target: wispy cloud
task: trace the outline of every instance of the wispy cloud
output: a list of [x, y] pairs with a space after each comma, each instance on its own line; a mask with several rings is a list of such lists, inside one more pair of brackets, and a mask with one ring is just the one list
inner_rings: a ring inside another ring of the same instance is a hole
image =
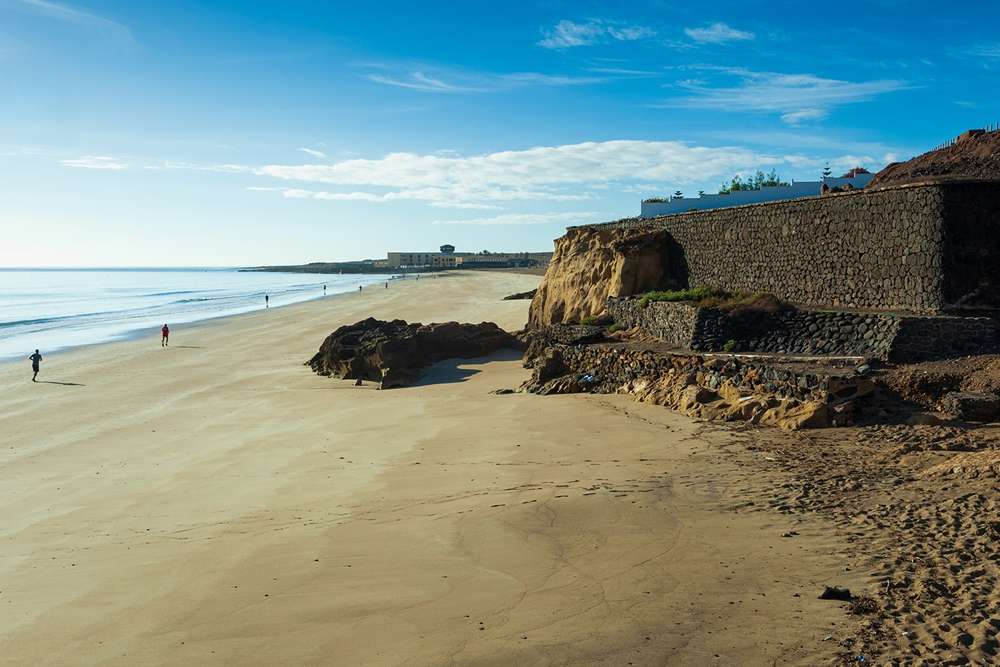
[[824, 118], [828, 115], [826, 111], [822, 109], [813, 108], [809, 109], [803, 109], [785, 113], [781, 115], [781, 120], [788, 125], [797, 126], [805, 122], [812, 120], [819, 120]]
[[684, 29], [685, 34], [693, 40], [699, 43], [720, 44], [737, 41], [746, 41], [755, 39], [755, 34], [748, 31], [737, 30], [722, 22], [717, 22], [706, 26], [694, 28], [689, 27]]
[[614, 216], [592, 212], [563, 212], [556, 213], [503, 214], [491, 217], [456, 220], [435, 220], [432, 224], [443, 225], [524, 225], [557, 224], [563, 225], [570, 224], [584, 224], [597, 222]]
[[413, 68], [405, 66], [398, 66], [396, 71], [387, 71], [389, 65], [379, 64], [380, 71], [367, 74], [366, 78], [372, 82], [421, 92], [451, 94], [491, 93], [525, 87], [556, 87], [586, 85], [601, 83], [607, 79], [602, 77], [580, 77], [532, 72], [518, 72], [497, 74], [439, 67], [432, 69], [428, 67]]
[[127, 169], [128, 165], [117, 160], [116, 158], [108, 156], [94, 156], [88, 155], [77, 158], [59, 160], [61, 164], [68, 167], [101, 170], [115, 170], [115, 171]]
[[439, 78], [432, 77], [420, 71], [416, 71], [401, 76], [397, 76], [378, 74], [370, 74], [366, 77], [372, 82], [424, 92], [448, 93], [488, 92], [483, 88], [448, 83]]
[[297, 150], [316, 158], [322, 159], [327, 157], [326, 153], [315, 149], [305, 148], [307, 147], [302, 147]]
[[990, 42], [988, 43], [980, 43], [968, 49], [967, 53], [970, 55], [981, 58], [992, 59], [1000, 59], [1000, 42]]
[[99, 31], [118, 40], [132, 42], [132, 32], [126, 26], [105, 17], [83, 11], [65, 4], [61, 4], [47, 0], [14, 0], [16, 6], [27, 11], [56, 20], [75, 24]]
[[586, 46], [609, 41], [634, 41], [654, 36], [657, 32], [649, 27], [634, 25], [630, 25], [619, 22], [595, 19], [584, 22], [577, 22], [569, 20], [561, 20], [552, 28], [544, 31], [544, 38], [536, 44], [541, 47], [551, 49], [563, 49], [582, 46]]
[[757, 72], [739, 68], [724, 68], [700, 66], [699, 69], [718, 72], [739, 78], [740, 84], [733, 86], [712, 87], [705, 83], [677, 82], [676, 86], [687, 91], [688, 96], [668, 101], [658, 106], [734, 111], [778, 112], [786, 123], [795, 124], [824, 117], [833, 107], [870, 100], [879, 95], [909, 88], [906, 82], [898, 80], [879, 80], [856, 82], [824, 78], [809, 74], [788, 74], [769, 72]]

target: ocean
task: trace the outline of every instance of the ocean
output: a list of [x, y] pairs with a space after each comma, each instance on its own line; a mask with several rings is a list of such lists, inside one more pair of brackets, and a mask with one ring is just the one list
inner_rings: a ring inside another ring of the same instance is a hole
[[79, 346], [123, 339], [147, 331], [154, 336], [162, 324], [176, 325], [264, 309], [264, 295], [268, 294], [271, 308], [323, 297], [323, 284], [330, 295], [358, 290], [358, 286], [384, 282], [388, 278], [383, 275], [342, 275], [254, 272], [212, 268], [142, 269], [0, 269], [0, 360], [28, 357], [37, 347], [43, 355]]

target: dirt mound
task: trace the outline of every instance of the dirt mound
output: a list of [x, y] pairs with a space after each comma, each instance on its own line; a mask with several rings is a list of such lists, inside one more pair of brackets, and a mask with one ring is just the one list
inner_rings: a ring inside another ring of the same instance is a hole
[[925, 153], [905, 162], [891, 164], [877, 174], [867, 187], [868, 189], [925, 180], [946, 179], [1000, 179], [1000, 131], [987, 132], [978, 130], [971, 130], [959, 136], [953, 144]]
[[990, 477], [1000, 477], [1000, 451], [993, 451], [966, 453], [957, 455], [940, 464], [931, 467], [923, 471], [922, 475], [928, 477], [956, 477], [967, 478]]
[[340, 327], [326, 338], [317, 353], [307, 363], [317, 374], [342, 378], [377, 381], [385, 388], [408, 385], [418, 378], [423, 367], [448, 358], [472, 358], [484, 356], [504, 348], [522, 349], [522, 343], [515, 337], [491, 322], [476, 324], [460, 324], [456, 322], [433, 324], [408, 323], [402, 320], [384, 321], [369, 318], [354, 324]]
[[908, 365], [888, 371], [879, 378], [880, 383], [897, 393], [902, 398], [932, 409], [940, 409], [943, 397], [952, 392], [971, 392], [1000, 394], [1000, 355], [982, 355], [972, 357]]

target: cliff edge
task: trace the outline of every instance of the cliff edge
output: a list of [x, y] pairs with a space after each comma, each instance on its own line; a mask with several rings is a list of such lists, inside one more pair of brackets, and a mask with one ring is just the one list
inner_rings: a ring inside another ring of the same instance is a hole
[[528, 327], [532, 328], [563, 323], [579, 323], [586, 317], [603, 315], [608, 296], [628, 296], [663, 287], [669, 281], [668, 262], [669, 235], [664, 231], [650, 231], [589, 227], [570, 228], [564, 236], [556, 240], [554, 253], [541, 284], [530, 305]]

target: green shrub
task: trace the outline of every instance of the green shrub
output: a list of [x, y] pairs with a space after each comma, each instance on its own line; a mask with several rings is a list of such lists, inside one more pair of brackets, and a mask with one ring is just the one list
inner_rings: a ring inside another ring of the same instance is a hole
[[690, 289], [648, 292], [641, 297], [639, 305], [644, 306], [657, 302], [692, 302], [700, 307], [713, 308], [727, 312], [736, 313], [753, 311], [776, 314], [791, 307], [770, 293], [760, 292], [755, 293], [739, 292], [732, 292], [721, 289], [709, 287], [696, 287]]
[[612, 324], [613, 320], [607, 315], [590, 315], [592, 316], [587, 316], [581, 319], [580, 323], [583, 325], [594, 326], [606, 326]]
[[608, 333], [614, 333], [616, 332], [624, 329], [624, 327], [620, 324], [616, 322], [611, 325], [608, 329]]
[[706, 287], [697, 287], [688, 289], [664, 291], [653, 291], [645, 293], [641, 298], [642, 305], [654, 302], [679, 302], [690, 301], [701, 302], [712, 297], [719, 298], [724, 298], [730, 296], [728, 292], [714, 288]]
[[734, 351], [737, 346], [737, 342], [733, 339], [729, 339], [723, 346], [723, 352], [730, 353]]

